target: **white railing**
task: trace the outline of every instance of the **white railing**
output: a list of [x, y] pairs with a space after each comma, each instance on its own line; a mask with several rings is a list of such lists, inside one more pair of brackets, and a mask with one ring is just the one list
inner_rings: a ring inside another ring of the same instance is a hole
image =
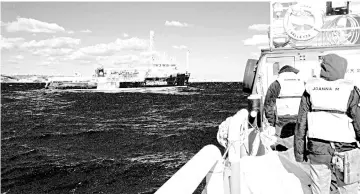
[[206, 194], [222, 194], [224, 189], [223, 184], [223, 171], [221, 154], [219, 150], [216, 146], [212, 145], [208, 145], [203, 148], [189, 161], [179, 170], [166, 182], [157, 190], [156, 194], [189, 194], [193, 193], [205, 177], [206, 175], [207, 182]]
[[189, 194], [194, 192], [206, 175], [206, 186], [202, 193], [203, 194], [240, 194], [241, 183], [240, 168], [240, 158], [247, 156], [248, 138], [249, 133], [248, 124], [248, 118], [249, 114], [246, 109], [243, 109], [226, 121], [229, 122], [227, 126], [227, 138], [228, 144], [224, 156], [228, 153], [228, 162], [226, 166], [219, 150], [215, 145], [208, 145], [203, 148], [189, 161], [166, 182], [156, 193], [157, 194], [179, 193], [184, 194]]

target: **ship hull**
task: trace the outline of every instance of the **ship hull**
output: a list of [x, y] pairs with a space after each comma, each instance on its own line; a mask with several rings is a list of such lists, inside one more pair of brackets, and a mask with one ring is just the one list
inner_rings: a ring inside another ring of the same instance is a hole
[[[187, 86], [189, 82], [190, 74], [175, 74], [177, 75], [173, 75], [166, 77], [149, 77], [145, 78], [145, 80], [141, 82], [127, 81], [110, 82], [106, 82], [98, 83], [98, 89], [109, 88], [107, 89], [114, 88], [130, 88], [151, 87], [159, 87], [180, 86]], [[107, 85], [104, 88], [103, 85]]]
[[50, 89], [105, 89], [110, 90], [108, 89], [125, 88], [130, 88], [153, 87], [158, 87], [181, 86], [187, 86], [189, 82], [190, 74], [185, 73], [179, 74], [173, 75], [166, 77], [148, 77], [143, 81], [129, 81], [109, 79], [105, 77], [98, 77], [97, 82], [70, 82], [66, 81], [62, 82], [60, 81], [54, 82], [50, 82], [46, 84], [45, 88]]
[[154, 86], [184, 86], [188, 85], [190, 75], [188, 74], [175, 74], [177, 75], [172, 75], [168, 77], [161, 77], [163, 78], [154, 77], [146, 78], [145, 81], [145, 86], [149, 87]]

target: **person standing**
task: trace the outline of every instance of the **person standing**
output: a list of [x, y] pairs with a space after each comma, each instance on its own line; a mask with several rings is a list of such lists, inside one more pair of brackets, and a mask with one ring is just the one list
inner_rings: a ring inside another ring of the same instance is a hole
[[[360, 154], [360, 149], [358, 149], [358, 142], [360, 139], [360, 98], [357, 92], [357, 88], [351, 81], [343, 79], [347, 68], [347, 60], [335, 54], [329, 54], [324, 56], [321, 66], [320, 78], [313, 78], [307, 81], [304, 92], [301, 99], [297, 122], [294, 137], [294, 154], [297, 162], [303, 162], [309, 160], [310, 164], [310, 176], [312, 180], [311, 187], [312, 193], [317, 194], [325, 194], [330, 192], [331, 178], [333, 172], [336, 176], [338, 189], [341, 194], [348, 193], [358, 193], [358, 182], [348, 183], [344, 183], [343, 174], [336, 165], [341, 166], [334, 160], [336, 155], [351, 151]], [[359, 163], [360, 160], [356, 159]]]
[[275, 134], [279, 137], [277, 143], [282, 145], [288, 148], [292, 147], [293, 139], [291, 138], [287, 141], [279, 138], [288, 138], [293, 136], [301, 97], [304, 91], [304, 83], [297, 74], [299, 73], [299, 70], [288, 65], [284, 65], [279, 71], [278, 74], [278, 78], [268, 87], [267, 93], [265, 97], [264, 108], [265, 116], [270, 126], [271, 127], [275, 128]]

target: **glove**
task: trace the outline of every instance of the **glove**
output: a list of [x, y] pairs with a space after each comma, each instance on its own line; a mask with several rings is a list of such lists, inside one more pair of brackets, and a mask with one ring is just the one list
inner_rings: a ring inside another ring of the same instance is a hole
[[275, 127], [268, 125], [270, 126], [268, 126], [265, 128], [266, 132], [269, 136], [274, 136], [276, 134], [276, 130]]

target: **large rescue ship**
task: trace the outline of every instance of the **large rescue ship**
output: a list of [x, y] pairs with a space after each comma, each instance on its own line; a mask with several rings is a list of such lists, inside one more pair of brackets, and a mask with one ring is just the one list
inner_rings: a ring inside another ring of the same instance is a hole
[[[334, 53], [347, 59], [347, 70], [344, 78], [352, 81], [356, 86], [360, 88], [360, 43], [359, 39], [360, 31], [360, 2], [345, 2], [335, 1], [331, 2], [319, 1], [313, 1], [309, 4], [297, 2], [270, 1], [269, 49], [262, 49], [260, 59], [249, 59], [245, 71], [243, 85], [244, 92], [248, 92], [248, 108], [241, 110], [233, 116], [228, 118], [219, 125], [217, 140], [224, 148], [222, 153], [216, 145], [207, 145], [196, 154], [177, 172], [157, 190], [156, 194], [176, 193], [189, 194], [201, 188], [202, 193], [213, 194], [239, 194], [282, 193], [311, 194], [310, 186], [311, 182], [309, 163], [299, 163], [295, 160], [293, 147], [283, 151], [277, 151], [272, 148], [279, 139], [269, 128], [265, 118], [263, 109], [266, 92], [271, 83], [277, 79], [279, 70], [285, 65], [289, 65], [298, 69], [303, 80], [319, 76], [320, 61], [324, 55]], [[334, 186], [331, 190], [332, 194], [339, 193]], [[360, 172], [353, 172], [352, 176], [360, 176]], [[205, 188], [199, 186], [206, 181]], [[344, 161], [344, 168], [347, 168], [348, 163]], [[359, 158], [354, 158], [350, 160], [359, 160]]]
[[[179, 70], [179, 65], [177, 61], [165, 55], [157, 56], [153, 56], [151, 62], [147, 64], [135, 64], [131, 66], [129, 65], [125, 67], [107, 67], [101, 66], [96, 68], [93, 77], [83, 77], [79, 76], [71, 77], [51, 77], [46, 85], [47, 88], [60, 89], [91, 89], [108, 90], [120, 88], [152, 87], [175, 86], [187, 86], [189, 82], [190, 74], [188, 71], [189, 61], [189, 49], [186, 53], [186, 68], [184, 71]], [[149, 53], [156, 53], [154, 50], [154, 32], [150, 31], [150, 40]]]

